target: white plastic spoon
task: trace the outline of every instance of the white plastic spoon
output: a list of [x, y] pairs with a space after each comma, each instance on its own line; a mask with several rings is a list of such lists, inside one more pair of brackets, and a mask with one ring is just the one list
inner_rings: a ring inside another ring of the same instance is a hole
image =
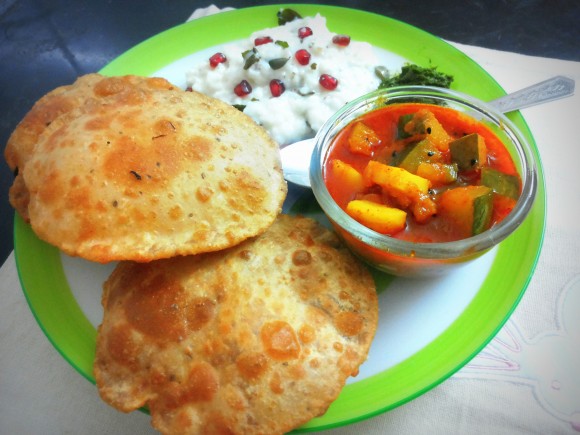
[[[552, 78], [509, 94], [488, 103], [503, 113], [518, 110], [573, 95], [575, 86], [574, 80], [561, 76], [556, 76]], [[297, 185], [306, 187], [310, 187], [309, 169], [311, 156], [315, 145], [315, 139], [311, 138], [284, 146], [281, 150], [281, 156], [284, 178], [288, 181]]]

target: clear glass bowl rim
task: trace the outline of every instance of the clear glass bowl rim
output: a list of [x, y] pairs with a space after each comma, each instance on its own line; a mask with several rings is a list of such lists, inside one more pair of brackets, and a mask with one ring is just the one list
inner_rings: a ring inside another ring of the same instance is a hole
[[[427, 86], [401, 86], [376, 90], [349, 102], [338, 111], [324, 124], [315, 137], [315, 145], [310, 164], [310, 179], [313, 192], [319, 204], [329, 219], [357, 239], [377, 249], [399, 255], [433, 259], [455, 258], [484, 251], [494, 246], [510, 235], [524, 220], [531, 208], [537, 192], [537, 164], [536, 157], [530, 144], [513, 122], [493, 106], [474, 97], [454, 90]], [[364, 226], [352, 218], [334, 202], [324, 182], [322, 167], [330, 144], [338, 132], [352, 120], [369, 111], [377, 108], [377, 102], [383, 101], [390, 104], [410, 99], [423, 99], [428, 98], [447, 102], [453, 108], [460, 107], [471, 113], [476, 113], [484, 120], [489, 121], [500, 127], [514, 146], [515, 155], [520, 161], [515, 164], [521, 166], [522, 192], [512, 212], [498, 224], [476, 236], [452, 242], [420, 243], [406, 241], [380, 234]]]

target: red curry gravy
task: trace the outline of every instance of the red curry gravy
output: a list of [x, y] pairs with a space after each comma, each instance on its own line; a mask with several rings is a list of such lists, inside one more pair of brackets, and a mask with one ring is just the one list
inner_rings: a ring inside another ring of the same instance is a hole
[[[511, 156], [501, 140], [484, 124], [451, 108], [436, 105], [417, 103], [404, 103], [384, 106], [361, 116], [345, 127], [335, 138], [325, 162], [324, 179], [332, 198], [352, 217], [372, 229], [397, 238], [417, 242], [444, 242], [470, 237], [492, 227], [502, 220], [514, 207], [521, 190], [521, 181]], [[391, 219], [391, 211], [397, 224], [384, 226], [385, 221]], [[388, 182], [386, 173], [396, 171]], [[407, 188], [396, 186], [408, 180]]]

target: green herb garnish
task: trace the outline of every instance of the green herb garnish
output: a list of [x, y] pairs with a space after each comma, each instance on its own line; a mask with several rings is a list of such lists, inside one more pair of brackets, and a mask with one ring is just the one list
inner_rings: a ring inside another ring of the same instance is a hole
[[244, 61], [244, 70], [245, 70], [249, 69], [252, 65], [256, 63], [260, 60], [260, 56], [255, 48], [252, 48], [252, 49], [244, 51], [242, 54]]
[[273, 59], [268, 62], [270, 66], [273, 70], [276, 70], [281, 68], [288, 62], [289, 58], [276, 58], [274, 59]]
[[[453, 76], [437, 71], [437, 67], [423, 67], [413, 64], [405, 64], [402, 68], [400, 73], [391, 77], [382, 77], [379, 75], [381, 82], [378, 88], [385, 88], [397, 86], [412, 85], [417, 85], [432, 86], [444, 88], [449, 88], [453, 80]], [[382, 70], [379, 71], [375, 70], [376, 74], [382, 73]]]
[[278, 23], [279, 25], [283, 25], [296, 19], [298, 19], [302, 18], [300, 14], [294, 10], [289, 8], [284, 8], [286, 9], [282, 9], [277, 13]]

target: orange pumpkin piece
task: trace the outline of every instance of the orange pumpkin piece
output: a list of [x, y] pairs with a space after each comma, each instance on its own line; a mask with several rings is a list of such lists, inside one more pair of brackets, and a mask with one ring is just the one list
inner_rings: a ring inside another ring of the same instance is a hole
[[411, 136], [418, 135], [424, 135], [441, 151], [448, 151], [448, 145], [451, 139], [447, 132], [431, 111], [425, 109], [421, 109], [415, 113], [411, 119], [403, 127], [405, 133]]
[[493, 193], [492, 189], [486, 186], [464, 186], [447, 190], [442, 193], [439, 201], [438, 212], [441, 217], [448, 219], [460, 234], [462, 238], [470, 237], [478, 234], [489, 228], [493, 212]]
[[381, 142], [381, 140], [373, 129], [362, 122], [356, 122], [353, 126], [348, 139], [349, 150], [354, 153], [369, 156], [372, 154], [373, 149], [377, 147]]
[[457, 180], [457, 174], [458, 170], [457, 165], [453, 164], [433, 163], [423, 162], [418, 165], [416, 172], [416, 175], [420, 176], [429, 180], [434, 184], [438, 184], [441, 185], [453, 183]]
[[451, 153], [451, 158], [453, 162], [457, 164], [460, 171], [480, 170], [486, 163], [487, 159], [487, 149], [484, 138], [481, 135], [474, 133], [462, 137], [449, 143], [449, 149]]

